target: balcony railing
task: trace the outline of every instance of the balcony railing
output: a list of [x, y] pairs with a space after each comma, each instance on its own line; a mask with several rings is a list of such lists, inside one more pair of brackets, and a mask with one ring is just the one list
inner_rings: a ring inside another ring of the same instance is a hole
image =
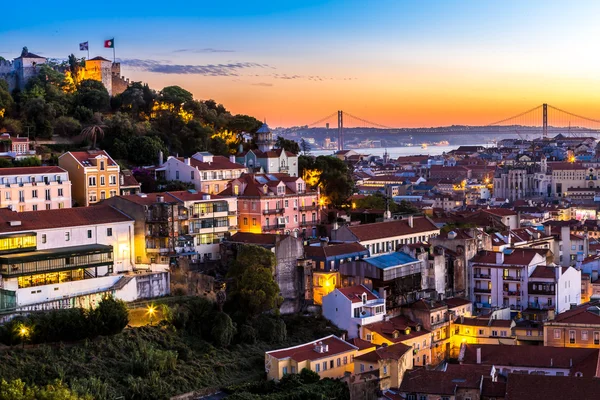
[[284, 213], [284, 209], [282, 208], [276, 208], [278, 209], [273, 209], [263, 210], [263, 214], [265, 215], [269, 215], [282, 214]]
[[307, 205], [305, 206], [301, 206], [299, 207], [300, 211], [311, 211], [319, 209], [317, 205]]
[[268, 224], [270, 225], [265, 225], [263, 226], [263, 230], [267, 230], [281, 229], [285, 228], [285, 224]]
[[522, 296], [522, 291], [516, 291], [504, 290], [503, 293], [506, 296]]
[[539, 289], [533, 290], [535, 289], [529, 289], [528, 292], [530, 294], [550, 295], [555, 295], [555, 291], [553, 290], [547, 290]]
[[489, 279], [491, 278], [489, 274], [483, 274], [479, 273], [478, 275], [477, 273], [475, 274], [474, 275], [475, 278], [484, 279]]
[[503, 276], [504, 280], [513, 281], [522, 281], [523, 278], [519, 276], [520, 277], [510, 276]]
[[317, 221], [316, 220], [314, 221], [302, 221], [300, 222], [300, 226], [312, 226], [317, 225]]
[[491, 293], [491, 289], [485, 288], [474, 288], [474, 292], [477, 293]]

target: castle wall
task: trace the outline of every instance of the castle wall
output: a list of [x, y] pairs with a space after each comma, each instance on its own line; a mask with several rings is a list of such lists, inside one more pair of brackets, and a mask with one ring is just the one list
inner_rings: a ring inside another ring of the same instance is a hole
[[113, 95], [112, 88], [112, 64], [110, 61], [92, 60], [86, 60], [85, 64], [86, 66], [86, 78], [96, 80], [102, 82], [111, 97]]
[[9, 61], [0, 61], [0, 80], [4, 80], [8, 83], [9, 91], [10, 93], [17, 88], [17, 83], [16, 74], [13, 68], [13, 63]]

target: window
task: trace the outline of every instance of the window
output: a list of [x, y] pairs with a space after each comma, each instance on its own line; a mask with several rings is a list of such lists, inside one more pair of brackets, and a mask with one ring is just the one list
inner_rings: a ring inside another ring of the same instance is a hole
[[33, 190], [32, 191], [32, 198], [38, 198], [38, 193], [37, 189]]
[[334, 360], [332, 360], [334, 359], [330, 360], [330, 366], [329, 366], [332, 370], [334, 367]]
[[526, 336], [532, 336], [532, 330], [527, 330], [526, 332]]
[[109, 237], [113, 235], [113, 229], [111, 228], [107, 228], [107, 236], [109, 236]]
[[256, 226], [256, 222], [257, 222], [256, 218], [253, 218], [252, 221], [252, 225], [255, 226]]
[[588, 331], [581, 331], [581, 340], [583, 341], [587, 341], [588, 339]]
[[61, 197], [63, 196], [63, 190], [64, 189], [60, 188], [58, 190], [58, 196]]
[[[51, 193], [50, 189], [46, 189], [45, 192], [45, 200], [47, 201], [51, 200]], [[62, 189], [59, 189], [59, 196], [60, 195], [61, 195], [60, 193], [62, 193]]]
[[70, 241], [70, 232], [65, 232], [65, 241]]
[[574, 330], [570, 330], [569, 333], [569, 342], [570, 344], [574, 344], [575, 342], [575, 332]]
[[283, 367], [283, 370], [282, 368], [283, 375], [287, 375], [288, 373], [288, 369], [287, 367]]
[[46, 243], [47, 238], [46, 235], [47, 234], [42, 234], [41, 237], [41, 241], [42, 243]]
[[100, 170], [105, 170], [105, 163], [104, 161], [100, 161]]
[[[109, 179], [110, 185], [116, 185], [116, 175], [110, 175]], [[193, 180], [193, 177], [192, 178]]]
[[105, 186], [105, 176], [100, 176], [100, 184], [101, 186]]
[[38, 210], [38, 206], [34, 204], [32, 207], [32, 211], [37, 211]]
[[343, 360], [343, 364], [346, 365], [347, 365], [347, 360], [348, 362], [347, 357], [348, 356], [344, 356]]
[[315, 366], [315, 372], [318, 372], [316, 373], [320, 372], [320, 364], [317, 363]]
[[383, 369], [383, 374], [386, 375], [387, 375], [387, 366], [384, 366]]
[[326, 371], [327, 369], [328, 364], [327, 361], [323, 361], [322, 363], [322, 367], [323, 371]]
[[19, 192], [19, 202], [24, 202], [25, 198], [24, 200], [24, 192], [25, 191], [21, 190]]
[[337, 367], [340, 367], [341, 365], [341, 358], [337, 358]]
[[360, 371], [361, 373], [365, 371], [365, 367], [364, 364], [360, 364]]
[[248, 219], [245, 217], [244, 216], [243, 223], [244, 225], [248, 225]]
[[482, 329], [479, 330], [479, 335], [483, 335], [484, 334], [484, 330]]
[[[58, 208], [60, 209], [64, 208], [64, 204], [63, 202], [59, 202], [58, 204]], [[47, 209], [50, 209], [50, 204], [47, 204]]]
[[177, 180], [179, 180], [179, 171], [176, 171], [175, 178]]
[[296, 373], [296, 369], [295, 366], [292, 366], [291, 369], [291, 373], [294, 374]]
[[190, 179], [193, 180], [194, 180], [194, 171], [190, 171]]
[[106, 199], [106, 195], [105, 191], [101, 191], [100, 194], [100, 198], [101, 200], [105, 200]]
[[600, 332], [594, 332], [594, 344], [596, 345], [600, 344]]
[[115, 197], [116, 195], [116, 190], [110, 190], [109, 198], [110, 197]]
[[51, 204], [46, 204], [46, 210], [50, 210], [51, 208]]
[[87, 235], [88, 239], [91, 239], [92, 237], [92, 230], [87, 230]]
[[88, 180], [89, 186], [96, 186], [96, 177], [94, 176], [90, 176]]
[[5, 198], [6, 200], [10, 200], [11, 198], [11, 193], [7, 191], [6, 193], [5, 191]]
[[90, 192], [89, 199], [90, 202], [95, 202], [97, 201], [97, 197], [96, 192]]
[[507, 335], [507, 331], [502, 331], [500, 332], [502, 337], [506, 337]]
[[554, 329], [554, 338], [556, 339], [560, 339], [561, 335], [561, 333], [560, 329]]
[[492, 336], [498, 336], [498, 332], [496, 330], [492, 330]]

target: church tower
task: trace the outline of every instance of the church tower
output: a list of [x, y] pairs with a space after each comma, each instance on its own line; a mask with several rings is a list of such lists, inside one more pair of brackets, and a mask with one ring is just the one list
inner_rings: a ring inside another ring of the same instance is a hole
[[274, 146], [275, 142], [273, 139], [273, 135], [265, 121], [265, 123], [256, 131], [257, 137], [256, 143], [260, 151], [265, 152], [272, 150]]

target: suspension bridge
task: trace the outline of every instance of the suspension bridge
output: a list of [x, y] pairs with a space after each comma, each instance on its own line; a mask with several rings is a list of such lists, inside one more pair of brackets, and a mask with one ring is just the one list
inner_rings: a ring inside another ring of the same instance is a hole
[[548, 137], [549, 132], [562, 134], [574, 137], [593, 136], [600, 134], [600, 120], [576, 114], [545, 103], [515, 115], [481, 126], [474, 126], [454, 125], [449, 127], [431, 128], [416, 128], [412, 129], [392, 127], [377, 123], [340, 110], [307, 125], [308, 128], [316, 128], [323, 127], [328, 128], [337, 126], [337, 136], [338, 150], [344, 150], [345, 134], [345, 129], [355, 128], [386, 130], [391, 134], [405, 132], [409, 132], [413, 134], [454, 135], [490, 134], [503, 135], [516, 135], [525, 140], [531, 135], [540, 135], [544, 138]]

